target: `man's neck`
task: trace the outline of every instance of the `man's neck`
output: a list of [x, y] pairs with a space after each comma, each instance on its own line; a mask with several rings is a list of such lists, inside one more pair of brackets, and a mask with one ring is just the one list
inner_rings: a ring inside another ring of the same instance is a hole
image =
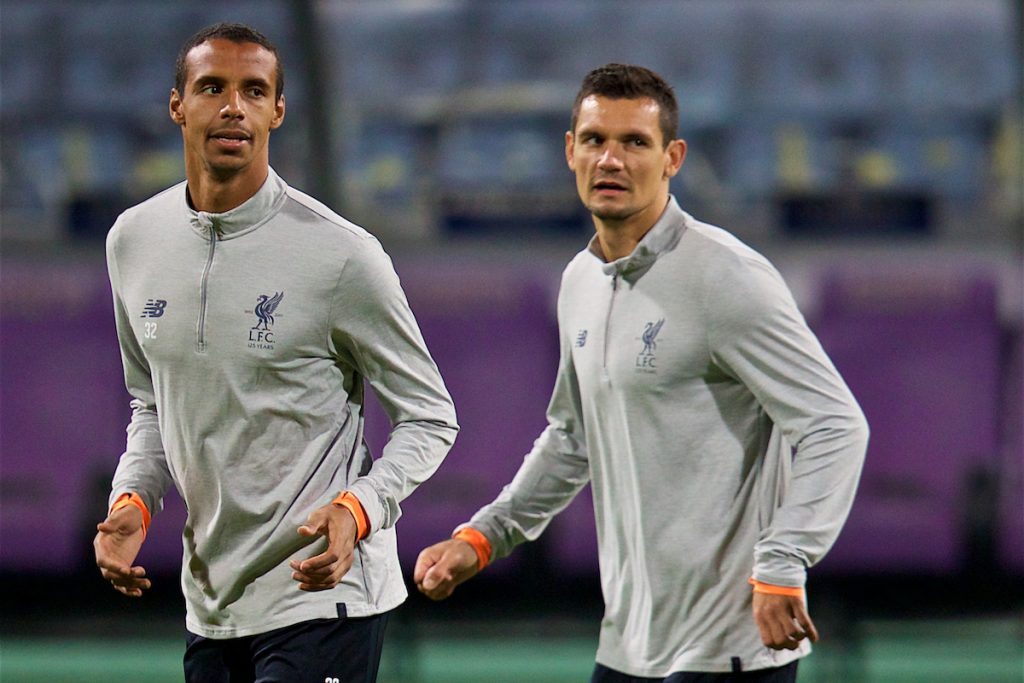
[[[663, 204], [657, 215], [634, 215], [622, 220], [610, 220], [593, 216], [597, 237], [606, 262], [611, 262], [627, 256], [632, 253], [643, 238], [654, 226], [660, 218], [665, 208]], [[669, 200], [666, 196], [666, 205]]]
[[221, 178], [204, 170], [200, 172], [187, 174], [189, 198], [194, 209], [210, 213], [223, 213], [239, 206], [255, 195], [266, 180], [269, 171], [268, 167], [261, 176], [251, 173], [240, 173]]
[[633, 252], [637, 245], [649, 228], [641, 232], [630, 230], [620, 224], [611, 224], [595, 219], [595, 225], [599, 244], [606, 262], [611, 262], [627, 256]]

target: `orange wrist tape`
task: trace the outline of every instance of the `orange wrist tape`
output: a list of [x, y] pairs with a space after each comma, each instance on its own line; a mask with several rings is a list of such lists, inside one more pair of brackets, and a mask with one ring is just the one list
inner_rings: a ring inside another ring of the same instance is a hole
[[757, 593], [779, 595], [802, 598], [804, 597], [804, 589], [800, 587], [779, 586], [758, 581], [755, 579], [751, 578], [747, 581], [753, 586], [753, 591]]
[[464, 527], [453, 534], [453, 538], [462, 540], [471, 545], [477, 555], [478, 561], [478, 571], [483, 570], [489, 563], [492, 550], [491, 544], [485, 536], [477, 530], [470, 527]]
[[356, 521], [357, 529], [357, 540], [362, 540], [368, 535], [370, 526], [368, 516], [361, 503], [355, 495], [348, 491], [344, 491], [332, 501], [332, 504], [344, 507], [350, 511]]
[[151, 514], [144, 502], [136, 493], [124, 493], [116, 499], [110, 509], [109, 513], [112, 513], [120, 509], [129, 505], [133, 505], [139, 508], [142, 513], [143, 518], [142, 523], [142, 529], [144, 537], [147, 533], [151, 520]]

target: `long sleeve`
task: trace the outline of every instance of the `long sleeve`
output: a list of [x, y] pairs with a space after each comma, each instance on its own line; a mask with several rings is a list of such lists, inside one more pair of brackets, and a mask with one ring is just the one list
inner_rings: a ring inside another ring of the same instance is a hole
[[375, 239], [368, 237], [360, 242], [360, 249], [346, 264], [338, 284], [331, 314], [331, 333], [334, 350], [344, 362], [351, 363], [371, 384], [392, 424], [391, 434], [380, 458], [374, 461], [372, 467], [349, 486], [364, 507], [370, 522], [370, 533], [393, 526], [401, 514], [400, 502], [436, 471], [454, 442], [458, 429], [454, 406], [438, 370], [427, 349], [389, 258]]
[[727, 293], [707, 282], [708, 341], [715, 362], [749, 389], [781, 432], [787, 445], [795, 450], [790, 478], [768, 525], [762, 532], [754, 550], [754, 579], [778, 585], [803, 586], [806, 569], [819, 561], [835, 541], [851, 507], [864, 458], [868, 436], [867, 423], [855, 399], [807, 325], [778, 273], [763, 261], [738, 259], [735, 277], [722, 278], [731, 286]]
[[132, 416], [127, 427], [127, 439], [125, 452], [121, 456], [113, 477], [109, 506], [123, 493], [132, 492], [139, 494], [153, 515], [162, 509], [162, 497], [172, 483], [161, 436], [152, 379], [144, 354], [137, 340], [121, 295], [116, 256], [116, 229], [108, 239], [107, 250], [108, 271], [113, 295], [116, 330], [121, 353], [127, 390], [131, 397]]
[[547, 411], [548, 425], [535, 442], [512, 481], [506, 485], [494, 501], [477, 512], [467, 525], [483, 533], [492, 545], [492, 560], [506, 556], [520, 543], [537, 539], [554, 517], [566, 507], [590, 479], [578, 385], [567, 341], [562, 334], [559, 368], [554, 389]]

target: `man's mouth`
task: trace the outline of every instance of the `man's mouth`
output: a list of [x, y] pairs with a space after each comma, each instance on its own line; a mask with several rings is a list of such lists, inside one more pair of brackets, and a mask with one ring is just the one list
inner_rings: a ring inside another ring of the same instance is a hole
[[235, 148], [239, 147], [250, 140], [250, 135], [244, 131], [238, 130], [223, 130], [221, 131], [216, 131], [210, 135], [210, 138], [223, 146]]
[[626, 190], [625, 186], [617, 182], [608, 180], [602, 180], [594, 183], [592, 187], [597, 192], [603, 194], [617, 194], [625, 191]]

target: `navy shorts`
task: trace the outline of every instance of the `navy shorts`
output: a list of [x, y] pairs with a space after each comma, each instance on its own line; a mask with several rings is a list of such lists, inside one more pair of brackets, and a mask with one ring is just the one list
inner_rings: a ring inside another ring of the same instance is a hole
[[627, 675], [606, 667], [600, 664], [596, 664], [590, 683], [795, 683], [799, 659], [781, 667], [735, 672], [677, 672], [665, 678], [646, 678]]
[[388, 613], [362, 618], [315, 619], [254, 636], [222, 640], [206, 638], [189, 633], [184, 658], [184, 670], [186, 683], [375, 683], [377, 676]]

